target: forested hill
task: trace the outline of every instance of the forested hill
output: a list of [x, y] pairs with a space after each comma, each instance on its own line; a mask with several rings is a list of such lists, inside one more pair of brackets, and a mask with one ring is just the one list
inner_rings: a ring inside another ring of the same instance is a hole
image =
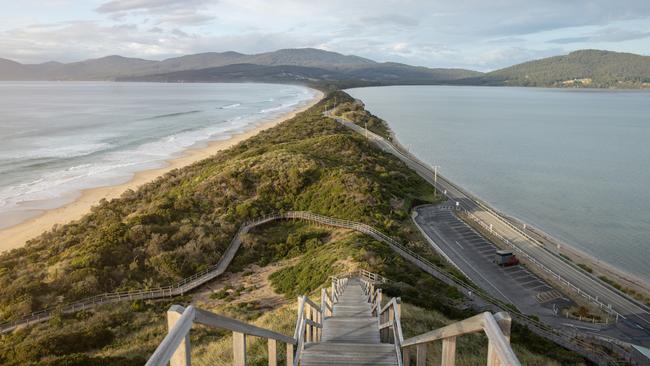
[[527, 62], [491, 72], [478, 77], [465, 79], [460, 83], [464, 84], [555, 87], [627, 88], [650, 88], [650, 56], [643, 56], [635, 54], [596, 50], [579, 50], [566, 55], [553, 57]]
[[478, 76], [482, 73], [469, 70], [420, 67], [391, 62], [378, 62], [357, 56], [310, 48], [286, 49], [251, 55], [234, 52], [213, 52], [182, 56], [158, 61], [124, 57], [116, 55], [70, 63], [49, 62], [41, 64], [24, 64], [0, 58], [0, 80], [115, 80], [211, 82], [260, 82], [297, 83], [311, 85], [333, 84], [340, 86], [354, 86], [400, 84], [437, 84], [459, 79]]

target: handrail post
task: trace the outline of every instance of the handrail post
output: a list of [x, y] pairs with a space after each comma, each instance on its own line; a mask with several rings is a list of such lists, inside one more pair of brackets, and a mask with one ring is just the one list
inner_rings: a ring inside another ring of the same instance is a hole
[[401, 309], [401, 297], [397, 297], [396, 300], [396, 309], [397, 315], [396, 315], [401, 321], [401, 314], [402, 316]]
[[[511, 316], [506, 312], [498, 312], [494, 317], [508, 343], [510, 342], [511, 324]], [[497, 366], [501, 365], [497, 356], [496, 351], [492, 342], [488, 342], [488, 353], [487, 366]]]
[[[308, 322], [306, 325], [306, 332], [305, 341], [308, 342], [313, 342], [312, 329], [313, 328]], [[307, 320], [312, 320], [312, 315], [311, 317], [312, 310], [311, 306], [309, 304], [305, 304], [305, 314], [304, 318]]]
[[[395, 318], [395, 310], [392, 305], [387, 309], [388, 311], [388, 322], [393, 323]], [[389, 343], [393, 343], [395, 342], [390, 342], [395, 338], [391, 337], [392, 327], [388, 327], [387, 329], [386, 327], [386, 332], [387, 342]]]
[[294, 362], [293, 360], [294, 358], [294, 345], [289, 343], [287, 343], [286, 346], [286, 365], [289, 366], [293, 366]]
[[494, 317], [502, 332], [509, 343], [510, 341], [511, 329], [511, 325], [512, 319], [509, 313], [507, 312], [500, 312], [496, 314], [495, 313]]
[[487, 366], [500, 366], [500, 362], [499, 361], [494, 346], [490, 340], [488, 343], [488, 345]]
[[323, 313], [321, 312], [317, 312], [317, 321], [321, 326], [320, 328], [316, 328], [317, 335], [316, 340], [318, 342], [320, 342], [322, 337], [323, 325]]
[[268, 365], [271, 366], [276, 366], [278, 365], [277, 360], [277, 341], [274, 339], [269, 338], [268, 341]]
[[326, 301], [325, 290], [323, 287], [321, 290], [321, 296], [320, 311], [322, 315], [324, 315], [326, 311]]
[[[303, 320], [304, 318], [304, 304], [303, 306], [304, 301], [302, 296], [298, 296], [297, 299], [298, 304], [297, 311], [297, 319], [295, 331], [294, 338], [298, 339], [301, 335], [297, 333], [300, 328], [300, 324]], [[303, 319], [300, 318], [302, 317]]]
[[423, 344], [418, 344], [416, 347], [416, 366], [426, 366], [427, 350], [427, 344], [425, 343], [421, 343]]
[[246, 357], [246, 337], [244, 333], [237, 332], [233, 332], [233, 366], [246, 366], [247, 362]]
[[441, 360], [442, 358], [441, 366], [455, 366], [456, 346], [456, 337], [450, 337], [442, 339], [442, 355]]
[[381, 309], [382, 303], [383, 298], [382, 291], [383, 290], [379, 289], [377, 291], [377, 305], [378, 313]]
[[[170, 361], [170, 366], [191, 366], [191, 351], [189, 334], [187, 334], [182, 342], [174, 353]], [[173, 305], [167, 312], [167, 319], [168, 331], [170, 331], [182, 315], [183, 311], [185, 310], [182, 306], [178, 305]]]
[[402, 352], [403, 364], [405, 366], [410, 366], [410, 359], [411, 361], [410, 354], [411, 356], [409, 348], [405, 347], [406, 348], [402, 348]]

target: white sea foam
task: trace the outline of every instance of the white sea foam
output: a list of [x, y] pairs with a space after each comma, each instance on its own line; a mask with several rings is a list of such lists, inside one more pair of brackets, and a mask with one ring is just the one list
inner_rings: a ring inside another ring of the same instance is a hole
[[31, 159], [58, 158], [67, 158], [83, 156], [109, 149], [113, 145], [106, 143], [91, 143], [89, 144], [85, 144], [50, 147], [37, 147], [30, 150], [17, 152], [13, 151], [8, 151], [0, 152], [0, 160]]
[[[194, 102], [189, 95], [177, 109], [166, 98], [164, 105], [153, 108], [151, 114], [131, 117], [116, 106], [116, 117], [108, 116], [105, 121], [91, 121], [99, 126], [95, 133], [88, 122], [81, 120], [76, 125], [61, 127], [65, 133], [58, 136], [42, 136], [31, 132], [29, 144], [37, 148], [0, 149], [0, 160], [5, 160], [2, 170], [9, 166], [23, 164], [23, 169], [31, 169], [25, 173], [14, 172], [9, 168], [6, 174], [13, 178], [4, 184], [0, 175], [0, 216], [28, 209], [48, 209], [72, 199], [81, 189], [117, 184], [128, 181], [136, 172], [163, 166], [166, 161], [179, 155], [188, 148], [199, 146], [211, 140], [224, 140], [268, 119], [276, 117], [313, 97], [312, 91], [304, 88], [280, 86], [266, 86], [262, 88], [279, 88], [260, 92], [277, 94], [260, 103], [255, 97], [256, 89], [254, 85], [247, 85], [244, 90], [238, 90], [241, 101], [236, 103], [226, 85], [223, 92], [234, 102], [218, 108]], [[47, 164], [25, 168], [26, 161], [47, 158]], [[84, 129], [83, 135], [78, 135], [78, 129]], [[244, 88], [240, 85], [233, 90]], [[0, 128], [4, 121], [0, 118]]]

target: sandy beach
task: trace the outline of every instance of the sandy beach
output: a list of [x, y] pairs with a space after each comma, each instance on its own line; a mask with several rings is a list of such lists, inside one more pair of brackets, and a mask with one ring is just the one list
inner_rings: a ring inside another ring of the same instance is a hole
[[243, 133], [234, 135], [228, 140], [209, 142], [206, 147], [189, 149], [181, 156], [167, 161], [167, 165], [161, 168], [137, 172], [130, 181], [118, 185], [87, 189], [82, 191], [76, 200], [63, 206], [45, 211], [41, 214], [10, 227], [0, 230], [0, 252], [6, 251], [24, 246], [27, 241], [50, 229], [57, 224], [63, 224], [79, 219], [102, 199], [111, 199], [119, 197], [126, 189], [135, 189], [174, 169], [180, 168], [209, 157], [257, 134], [261, 131], [273, 127], [282, 122], [309, 108], [318, 102], [323, 97], [323, 93], [317, 91], [316, 96], [307, 104], [289, 113], [283, 115], [275, 119], [261, 124]]

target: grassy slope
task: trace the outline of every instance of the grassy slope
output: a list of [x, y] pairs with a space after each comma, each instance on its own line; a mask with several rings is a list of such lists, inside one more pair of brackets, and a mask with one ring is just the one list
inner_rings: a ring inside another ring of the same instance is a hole
[[[286, 210], [308, 210], [328, 215], [366, 222], [407, 243], [444, 267], [444, 262], [430, 251], [408, 219], [408, 211], [414, 202], [431, 201], [433, 189], [397, 160], [368, 145], [365, 140], [322, 116], [322, 111], [331, 107], [332, 99], [327, 99], [309, 111], [238, 145], [217, 156], [173, 172], [135, 192], [128, 192], [120, 199], [103, 203], [81, 220], [56, 229], [34, 240], [26, 247], [0, 256], [0, 317], [5, 318], [56, 301], [67, 301], [103, 291], [165, 284], [206, 267], [216, 261], [239, 225], [245, 220], [262, 214]], [[459, 319], [470, 314], [461, 309], [462, 300], [456, 291], [415, 270], [382, 244], [355, 233], [332, 240], [330, 231], [286, 223], [259, 237], [254, 232], [233, 265], [235, 271], [250, 263], [268, 264], [309, 251], [293, 266], [280, 271], [273, 276], [276, 289], [291, 297], [297, 293], [314, 290], [327, 281], [327, 276], [349, 264], [341, 262], [342, 257], [396, 280], [397, 284], [386, 288], [385, 292], [432, 311], [443, 313], [447, 319]], [[0, 364], [93, 365], [97, 364], [138, 365], [152, 350], [165, 332], [161, 316], [169, 302], [123, 304], [95, 312], [61, 318], [0, 338]], [[195, 345], [207, 344], [225, 334], [198, 330], [192, 338]], [[346, 94], [337, 93], [337, 101], [352, 101]], [[291, 286], [286, 285], [290, 274], [300, 280]], [[189, 299], [174, 299], [181, 304]], [[249, 316], [235, 312], [235, 316]]]
[[[394, 159], [369, 148], [363, 139], [352, 134], [336, 123], [322, 117], [324, 102], [309, 112], [240, 144], [222, 154], [168, 174], [134, 192], [129, 190], [121, 198], [100, 204], [81, 220], [63, 226], [32, 240], [26, 247], [0, 256], [0, 320], [39, 309], [50, 304], [72, 300], [107, 291], [165, 285], [199, 271], [216, 262], [238, 227], [244, 220], [264, 214], [287, 210], [307, 210], [334, 216], [364, 221], [389, 231], [398, 232], [395, 222], [407, 216], [409, 197], [431, 197], [431, 191], [422, 180]], [[393, 205], [390, 200], [397, 197], [407, 198], [401, 205]]]

